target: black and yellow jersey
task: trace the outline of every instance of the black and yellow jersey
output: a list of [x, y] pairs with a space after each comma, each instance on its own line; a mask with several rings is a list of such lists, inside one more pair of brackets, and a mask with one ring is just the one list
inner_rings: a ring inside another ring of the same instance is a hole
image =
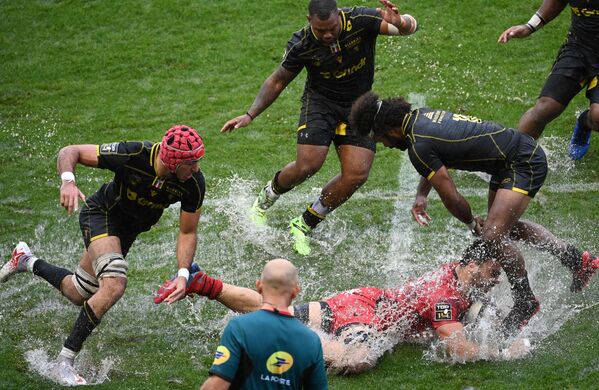
[[568, 0], [572, 13], [571, 25], [568, 36], [569, 40], [571, 41], [580, 43], [587, 47], [594, 49], [594, 51], [599, 51], [599, 0]]
[[290, 72], [299, 73], [305, 67], [308, 73], [305, 87], [306, 91], [312, 91], [320, 94], [334, 101], [351, 102], [364, 93], [370, 90], [374, 79], [374, 66], [376, 39], [379, 32], [382, 19], [375, 9], [360, 7], [339, 9], [342, 25], [342, 30], [336, 42], [329, 45], [317, 40], [309, 24], [301, 30], [295, 33], [289, 41], [281, 65]]
[[461, 170], [486, 172], [492, 175], [496, 174], [507, 168], [509, 164], [517, 155], [520, 139], [523, 135], [516, 130], [470, 116], [426, 108], [422, 108], [413, 111], [403, 119], [402, 128], [408, 140], [407, 147], [411, 161], [420, 175], [430, 179], [438, 169], [444, 166]]
[[148, 141], [118, 142], [99, 145], [97, 151], [99, 168], [111, 170], [116, 174], [112, 181], [104, 185], [91, 197], [95, 203], [105, 208], [110, 212], [120, 212], [133, 222], [142, 226], [150, 226], [156, 223], [162, 215], [164, 209], [175, 203], [180, 201], [182, 210], [193, 213], [200, 209], [203, 202], [205, 191], [205, 180], [203, 174], [199, 171], [193, 174], [191, 178], [184, 182], [180, 182], [175, 178], [156, 177], [155, 164], [158, 154], [160, 144]]

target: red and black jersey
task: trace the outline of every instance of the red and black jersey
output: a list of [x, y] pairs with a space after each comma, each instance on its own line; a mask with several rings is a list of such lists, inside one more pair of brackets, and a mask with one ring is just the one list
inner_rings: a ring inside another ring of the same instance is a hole
[[134, 141], [136, 142], [120, 142], [98, 145], [98, 167], [111, 170], [115, 173], [114, 180], [104, 185], [91, 197], [96, 204], [101, 205], [111, 212], [119, 211], [133, 222], [142, 226], [150, 226], [156, 223], [162, 215], [164, 209], [177, 202], [181, 202], [181, 209], [192, 213], [198, 211], [202, 205], [205, 192], [205, 182], [203, 174], [199, 171], [183, 183], [174, 178], [157, 177], [155, 169], [155, 164], [160, 146], [158, 143]]
[[392, 328], [403, 333], [407, 336], [417, 335], [428, 329], [435, 329], [443, 325], [459, 321], [473, 302], [458, 289], [455, 269], [458, 263], [446, 263], [435, 271], [425, 275], [399, 288], [385, 289], [370, 287], [359, 288], [344, 292], [325, 300], [331, 310], [330, 332], [335, 334], [349, 324], [364, 324], [372, 327], [378, 331], [385, 331]]
[[568, 40], [572, 42], [578, 43], [592, 50], [596, 53], [599, 49], [599, 0], [571, 0], [567, 1], [571, 8], [572, 14], [571, 24], [568, 36]]
[[305, 67], [308, 73], [305, 90], [318, 93], [334, 101], [351, 102], [364, 93], [370, 90], [374, 79], [374, 66], [376, 39], [379, 32], [382, 19], [375, 9], [360, 7], [340, 9], [342, 29], [337, 41], [332, 44], [326, 44], [317, 40], [309, 24], [301, 30], [295, 33], [289, 41], [281, 65], [290, 72], [298, 73]]

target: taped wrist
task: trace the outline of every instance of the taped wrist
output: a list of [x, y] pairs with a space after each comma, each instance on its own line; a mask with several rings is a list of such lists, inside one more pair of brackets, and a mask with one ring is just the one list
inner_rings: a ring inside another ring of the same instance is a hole
[[537, 12], [536, 12], [526, 24], [527, 27], [531, 29], [532, 32], [535, 32], [544, 26], [546, 23], [542, 16]]
[[223, 288], [223, 282], [220, 280], [209, 276], [202, 272], [198, 272], [193, 278], [189, 284], [186, 293], [188, 294], [195, 293], [199, 295], [208, 297], [210, 299], [215, 299], [221, 292]]

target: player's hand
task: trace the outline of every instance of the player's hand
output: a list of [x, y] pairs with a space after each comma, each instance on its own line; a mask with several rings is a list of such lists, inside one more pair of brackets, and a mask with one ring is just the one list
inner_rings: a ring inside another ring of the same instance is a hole
[[154, 296], [154, 302], [155, 304], [159, 304], [163, 302], [175, 289], [175, 278], [165, 281], [160, 287], [157, 291]]
[[239, 128], [244, 127], [251, 123], [252, 119], [248, 114], [244, 114], [240, 116], [239, 116], [228, 121], [224, 124], [220, 131], [222, 133], [232, 131]]
[[498, 43], [507, 43], [510, 39], [515, 38], [524, 38], [529, 36], [532, 34], [532, 30], [526, 25], [516, 25], [518, 26], [513, 26], [504, 31], [498, 38]]
[[169, 304], [175, 303], [177, 301], [185, 297], [186, 295], [186, 291], [187, 281], [184, 276], [180, 276], [173, 281], [174, 289], [167, 297], [164, 301]]
[[73, 181], [68, 182], [62, 182], [60, 189], [60, 203], [66, 210], [69, 215], [78, 210], [79, 206], [79, 199], [85, 202], [86, 196], [81, 192]]
[[482, 231], [484, 224], [485, 220], [482, 218], [478, 216], [474, 216], [474, 220], [476, 223], [476, 224], [473, 230], [471, 231], [473, 235], [479, 237], [482, 235]]
[[403, 22], [402, 21], [400, 12], [398, 7], [388, 0], [379, 0], [380, 2], [385, 8], [377, 8], [377, 11], [386, 22], [394, 25], [395, 26], [401, 26]]
[[432, 219], [426, 211], [427, 205], [427, 197], [417, 196], [412, 206], [411, 211], [413, 217], [417, 223], [421, 226], [428, 226]]

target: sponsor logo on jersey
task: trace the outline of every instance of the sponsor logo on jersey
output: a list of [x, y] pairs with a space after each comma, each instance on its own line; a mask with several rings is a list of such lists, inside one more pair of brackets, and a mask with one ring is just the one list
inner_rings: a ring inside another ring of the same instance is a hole
[[339, 79], [349, 76], [355, 73], [361, 69], [366, 65], [366, 57], [362, 57], [358, 63], [350, 67], [332, 72], [320, 72], [321, 76], [326, 79], [334, 78]]
[[452, 309], [450, 304], [446, 303], [439, 303], [435, 304], [435, 313], [434, 320], [437, 321], [445, 321], [452, 320]]
[[110, 154], [116, 154], [119, 142], [115, 142], [108, 144], [104, 144], [100, 145], [100, 153], [105, 155]]
[[272, 375], [269, 375], [261, 374], [260, 378], [263, 382], [264, 381], [275, 383], [286, 386], [291, 386], [291, 382], [290, 379], [283, 378]]
[[362, 42], [362, 37], [360, 36], [357, 37], [344, 44], [345, 48], [349, 49], [358, 45]]
[[215, 353], [215, 357], [213, 363], [213, 365], [219, 365], [224, 363], [228, 361], [230, 357], [230, 351], [225, 346], [221, 345], [219, 345]]
[[134, 191], [129, 188], [127, 188], [127, 197], [129, 200], [134, 202], [142, 206], [151, 208], [152, 209], [164, 209], [169, 207], [169, 204], [162, 204], [153, 202], [143, 197], [138, 196], [138, 193]]
[[571, 7], [572, 11], [576, 16], [583, 17], [588, 17], [599, 16], [599, 9], [581, 8], [575, 7]]
[[274, 374], [281, 374], [287, 371], [292, 367], [294, 362], [293, 358], [289, 353], [282, 351], [277, 351], [268, 358], [266, 363], [266, 367], [268, 371]]

